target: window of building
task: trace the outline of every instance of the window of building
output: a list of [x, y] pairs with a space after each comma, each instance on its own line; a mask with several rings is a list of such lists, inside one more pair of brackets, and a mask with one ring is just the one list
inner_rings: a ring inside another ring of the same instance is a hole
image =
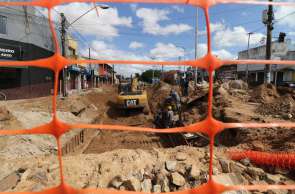
[[7, 34], [7, 17], [3, 16], [0, 15], [0, 34]]

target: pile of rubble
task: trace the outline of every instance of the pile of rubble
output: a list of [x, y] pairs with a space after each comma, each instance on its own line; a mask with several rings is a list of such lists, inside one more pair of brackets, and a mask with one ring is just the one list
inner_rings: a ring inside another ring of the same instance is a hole
[[5, 108], [7, 107], [1, 106], [0, 109], [0, 121], [6, 121], [11, 119], [12, 117], [11, 113]]
[[[150, 192], [170, 192], [184, 190], [197, 187], [207, 182], [209, 178], [208, 174], [209, 168], [209, 154], [207, 149], [196, 148], [184, 146], [167, 149], [139, 150], [128, 150], [122, 149], [95, 155], [91, 154], [83, 155], [67, 156], [63, 157], [64, 173], [66, 182], [76, 188], [107, 188], [119, 190]], [[290, 177], [290, 171], [284, 171], [280, 169], [266, 170], [260, 167], [254, 166], [248, 158], [238, 161], [231, 161], [225, 155], [225, 150], [219, 148], [218, 154], [213, 154], [213, 179], [220, 183], [228, 185], [265, 184], [293, 184], [295, 183]], [[58, 174], [59, 170], [57, 161], [52, 156], [51, 159], [47, 158], [38, 159], [31, 158], [29, 162], [19, 160], [11, 169], [9, 174], [1, 172], [7, 168], [1, 170], [0, 182], [0, 186], [12, 176], [17, 176], [17, 182], [10, 181], [10, 183], [5, 185], [5, 191], [37, 191], [59, 184]]]
[[294, 99], [295, 97], [292, 90], [287, 90], [283, 88], [278, 88], [271, 84], [262, 84], [253, 90], [250, 101], [259, 103], [259, 105], [257, 109], [258, 113], [262, 115], [263, 116], [270, 116], [275, 118], [289, 120], [293, 120], [295, 115], [295, 101]]
[[288, 95], [281, 96], [276, 99], [270, 103], [262, 103], [258, 108], [258, 112], [263, 115], [267, 116], [271, 116], [282, 119], [293, 120], [295, 115], [295, 101], [292, 96], [287, 94]]
[[173, 89], [177, 91], [179, 94], [179, 87], [175, 85], [171, 85], [162, 81], [152, 86], [148, 91], [148, 97], [150, 109], [152, 113], [156, 113], [159, 108], [160, 108], [161, 104], [169, 95], [171, 90]]
[[263, 103], [270, 103], [274, 101], [275, 99], [280, 97], [280, 95], [277, 90], [276, 86], [275, 86], [271, 84], [263, 84], [254, 88], [251, 93], [251, 97], [250, 102]]

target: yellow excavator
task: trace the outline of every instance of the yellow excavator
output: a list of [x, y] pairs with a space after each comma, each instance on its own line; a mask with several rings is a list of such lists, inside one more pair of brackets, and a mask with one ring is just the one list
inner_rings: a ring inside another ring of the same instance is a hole
[[148, 105], [147, 92], [140, 86], [139, 85], [138, 78], [130, 78], [132, 79], [128, 82], [120, 82], [118, 89], [117, 104], [118, 108], [125, 109], [123, 110], [138, 109], [142, 109], [143, 113], [148, 114], [149, 114], [150, 110]]

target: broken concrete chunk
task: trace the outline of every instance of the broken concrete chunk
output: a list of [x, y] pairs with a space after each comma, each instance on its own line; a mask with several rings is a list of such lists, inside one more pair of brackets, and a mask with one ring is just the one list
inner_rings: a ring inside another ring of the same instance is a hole
[[176, 172], [175, 172], [171, 174], [172, 183], [177, 186], [183, 186], [185, 183], [186, 182], [183, 176]]
[[265, 181], [269, 184], [277, 184], [281, 182], [281, 178], [282, 176], [278, 174], [276, 175], [266, 174], [266, 180]]
[[243, 164], [243, 165], [248, 166], [252, 163], [251, 162], [249, 158], [245, 158], [239, 161]]
[[185, 163], [179, 163], [177, 166], [176, 171], [182, 175], [185, 176], [187, 171], [187, 167]]
[[222, 159], [220, 159], [219, 162], [223, 173], [229, 173], [230, 171], [230, 161]]
[[183, 161], [187, 159], [187, 155], [185, 153], [179, 152], [176, 154], [176, 160], [181, 161]]
[[240, 173], [240, 174], [248, 167], [246, 167], [243, 165], [237, 162], [231, 162], [230, 165], [231, 172], [236, 173]]
[[111, 181], [110, 180], [109, 186], [111, 186], [115, 188], [120, 188], [120, 187], [123, 183], [122, 178], [119, 176], [114, 177]]
[[165, 175], [165, 177], [162, 182], [161, 184], [161, 188], [163, 192], [170, 192], [169, 181], [167, 177]]
[[10, 120], [12, 116], [11, 117], [11, 113], [5, 108], [7, 107], [0, 107], [0, 121], [3, 121]]
[[225, 174], [213, 175], [213, 180], [217, 182], [218, 183], [226, 185], [239, 185], [244, 183], [245, 182], [244, 178], [240, 175], [242, 174], [234, 173], [229, 173]]
[[190, 177], [194, 179], [198, 179], [201, 173], [201, 170], [194, 164], [193, 164], [190, 171]]
[[165, 162], [166, 165], [166, 169], [169, 171], [174, 172], [176, 169], [177, 161], [173, 161], [169, 160]]
[[247, 173], [253, 178], [261, 180], [265, 177], [265, 173], [262, 169], [254, 167], [248, 167], [246, 170]]
[[141, 169], [141, 170], [135, 173], [134, 175], [139, 181], [143, 181], [145, 172], [144, 173], [144, 169]]
[[156, 193], [161, 193], [161, 185], [154, 185], [153, 188], [153, 192]]
[[147, 192], [147, 193], [151, 192], [152, 188], [152, 184], [151, 179], [145, 179], [141, 184], [142, 192]]
[[124, 181], [123, 185], [127, 190], [132, 191], [140, 191], [141, 189], [141, 185], [139, 180], [133, 177], [132, 176], [129, 180], [125, 181]]

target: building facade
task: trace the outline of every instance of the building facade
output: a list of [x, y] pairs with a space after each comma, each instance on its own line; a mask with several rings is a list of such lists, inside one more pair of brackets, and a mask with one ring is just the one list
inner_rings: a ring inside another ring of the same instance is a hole
[[110, 83], [114, 82], [116, 78], [114, 70], [112, 66], [107, 64], [100, 64], [98, 65], [99, 81], [101, 83]]
[[[238, 65], [237, 67], [238, 79], [245, 79], [247, 70], [248, 72], [248, 79], [249, 83], [256, 84], [260, 84], [264, 82], [264, 75], [265, 65], [251, 64], [247, 65]], [[274, 64], [276, 65], [271, 65], [271, 82], [274, 84], [280, 84], [284, 82], [295, 82], [295, 67], [286, 65], [278, 65]], [[272, 59], [279, 60], [295, 60], [295, 47], [290, 40], [289, 41], [281, 42], [276, 41], [272, 43]], [[265, 59], [266, 47], [265, 45], [261, 46], [242, 51], [238, 53], [238, 59], [242, 60], [245, 59], [255, 59], [260, 60]]]
[[[33, 7], [4, 7], [0, 7], [0, 60], [9, 61], [13, 60], [24, 61], [32, 60], [50, 57], [54, 54], [54, 47], [51, 32], [50, 32], [47, 18], [41, 13], [41, 11]], [[24, 66], [25, 67], [0, 67], [0, 92], [5, 94], [8, 99], [12, 99], [36, 97], [48, 95], [52, 94], [53, 82], [53, 73], [51, 70], [40, 68]]]

